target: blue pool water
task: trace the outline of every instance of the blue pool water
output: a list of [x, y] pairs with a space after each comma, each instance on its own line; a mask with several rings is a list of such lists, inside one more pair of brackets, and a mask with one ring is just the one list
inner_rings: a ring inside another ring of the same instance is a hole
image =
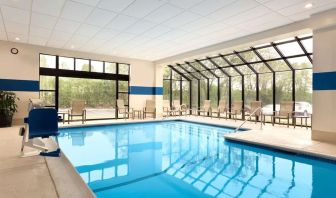
[[295, 198], [314, 197], [336, 197], [336, 164], [329, 162], [309, 158], [231, 142], [224, 141], [223, 134], [234, 131], [232, 129], [198, 124], [180, 121], [167, 121], [137, 124], [61, 129], [60, 144], [63, 151], [88, 185], [99, 198], [118, 197], [176, 198], [183, 197], [245, 197], [249, 198], [260, 197], [291, 197]]

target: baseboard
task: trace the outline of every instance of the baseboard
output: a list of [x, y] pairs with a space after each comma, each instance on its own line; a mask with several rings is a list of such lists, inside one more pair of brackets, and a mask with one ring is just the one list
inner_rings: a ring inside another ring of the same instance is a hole
[[324, 142], [328, 142], [331, 143], [336, 144], [336, 132], [320, 131], [316, 130], [312, 130], [312, 137], [311, 135], [312, 140], [320, 141]]

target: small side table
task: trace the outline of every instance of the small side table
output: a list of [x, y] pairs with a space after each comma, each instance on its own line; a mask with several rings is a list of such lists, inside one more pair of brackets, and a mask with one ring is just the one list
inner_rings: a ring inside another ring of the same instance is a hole
[[311, 116], [307, 115], [294, 115], [293, 117], [294, 125], [294, 129], [296, 127], [297, 119], [297, 118], [301, 119], [301, 126], [302, 128], [303, 119], [305, 119], [305, 123], [306, 129], [308, 129], [308, 125], [307, 122], [308, 118], [311, 118]]
[[133, 120], [136, 115], [138, 119], [142, 119], [142, 110], [133, 110]]
[[57, 114], [62, 116], [62, 120], [63, 124], [65, 124], [65, 120], [66, 114], [68, 119], [67, 118], [68, 125], [70, 123], [69, 120], [69, 113], [67, 112], [57, 112], [59, 113]]

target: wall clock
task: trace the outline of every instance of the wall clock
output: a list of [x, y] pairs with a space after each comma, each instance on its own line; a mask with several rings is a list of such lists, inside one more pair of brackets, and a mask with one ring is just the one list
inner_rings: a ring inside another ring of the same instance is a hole
[[19, 52], [17, 48], [11, 48], [11, 50], [10, 50], [12, 54], [18, 54], [18, 52]]

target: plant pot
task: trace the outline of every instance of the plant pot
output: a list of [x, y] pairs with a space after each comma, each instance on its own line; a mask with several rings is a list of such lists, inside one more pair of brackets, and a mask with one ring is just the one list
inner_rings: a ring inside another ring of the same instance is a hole
[[3, 114], [5, 113], [0, 113], [0, 128], [7, 127], [11, 127], [12, 125], [12, 119], [13, 115]]

